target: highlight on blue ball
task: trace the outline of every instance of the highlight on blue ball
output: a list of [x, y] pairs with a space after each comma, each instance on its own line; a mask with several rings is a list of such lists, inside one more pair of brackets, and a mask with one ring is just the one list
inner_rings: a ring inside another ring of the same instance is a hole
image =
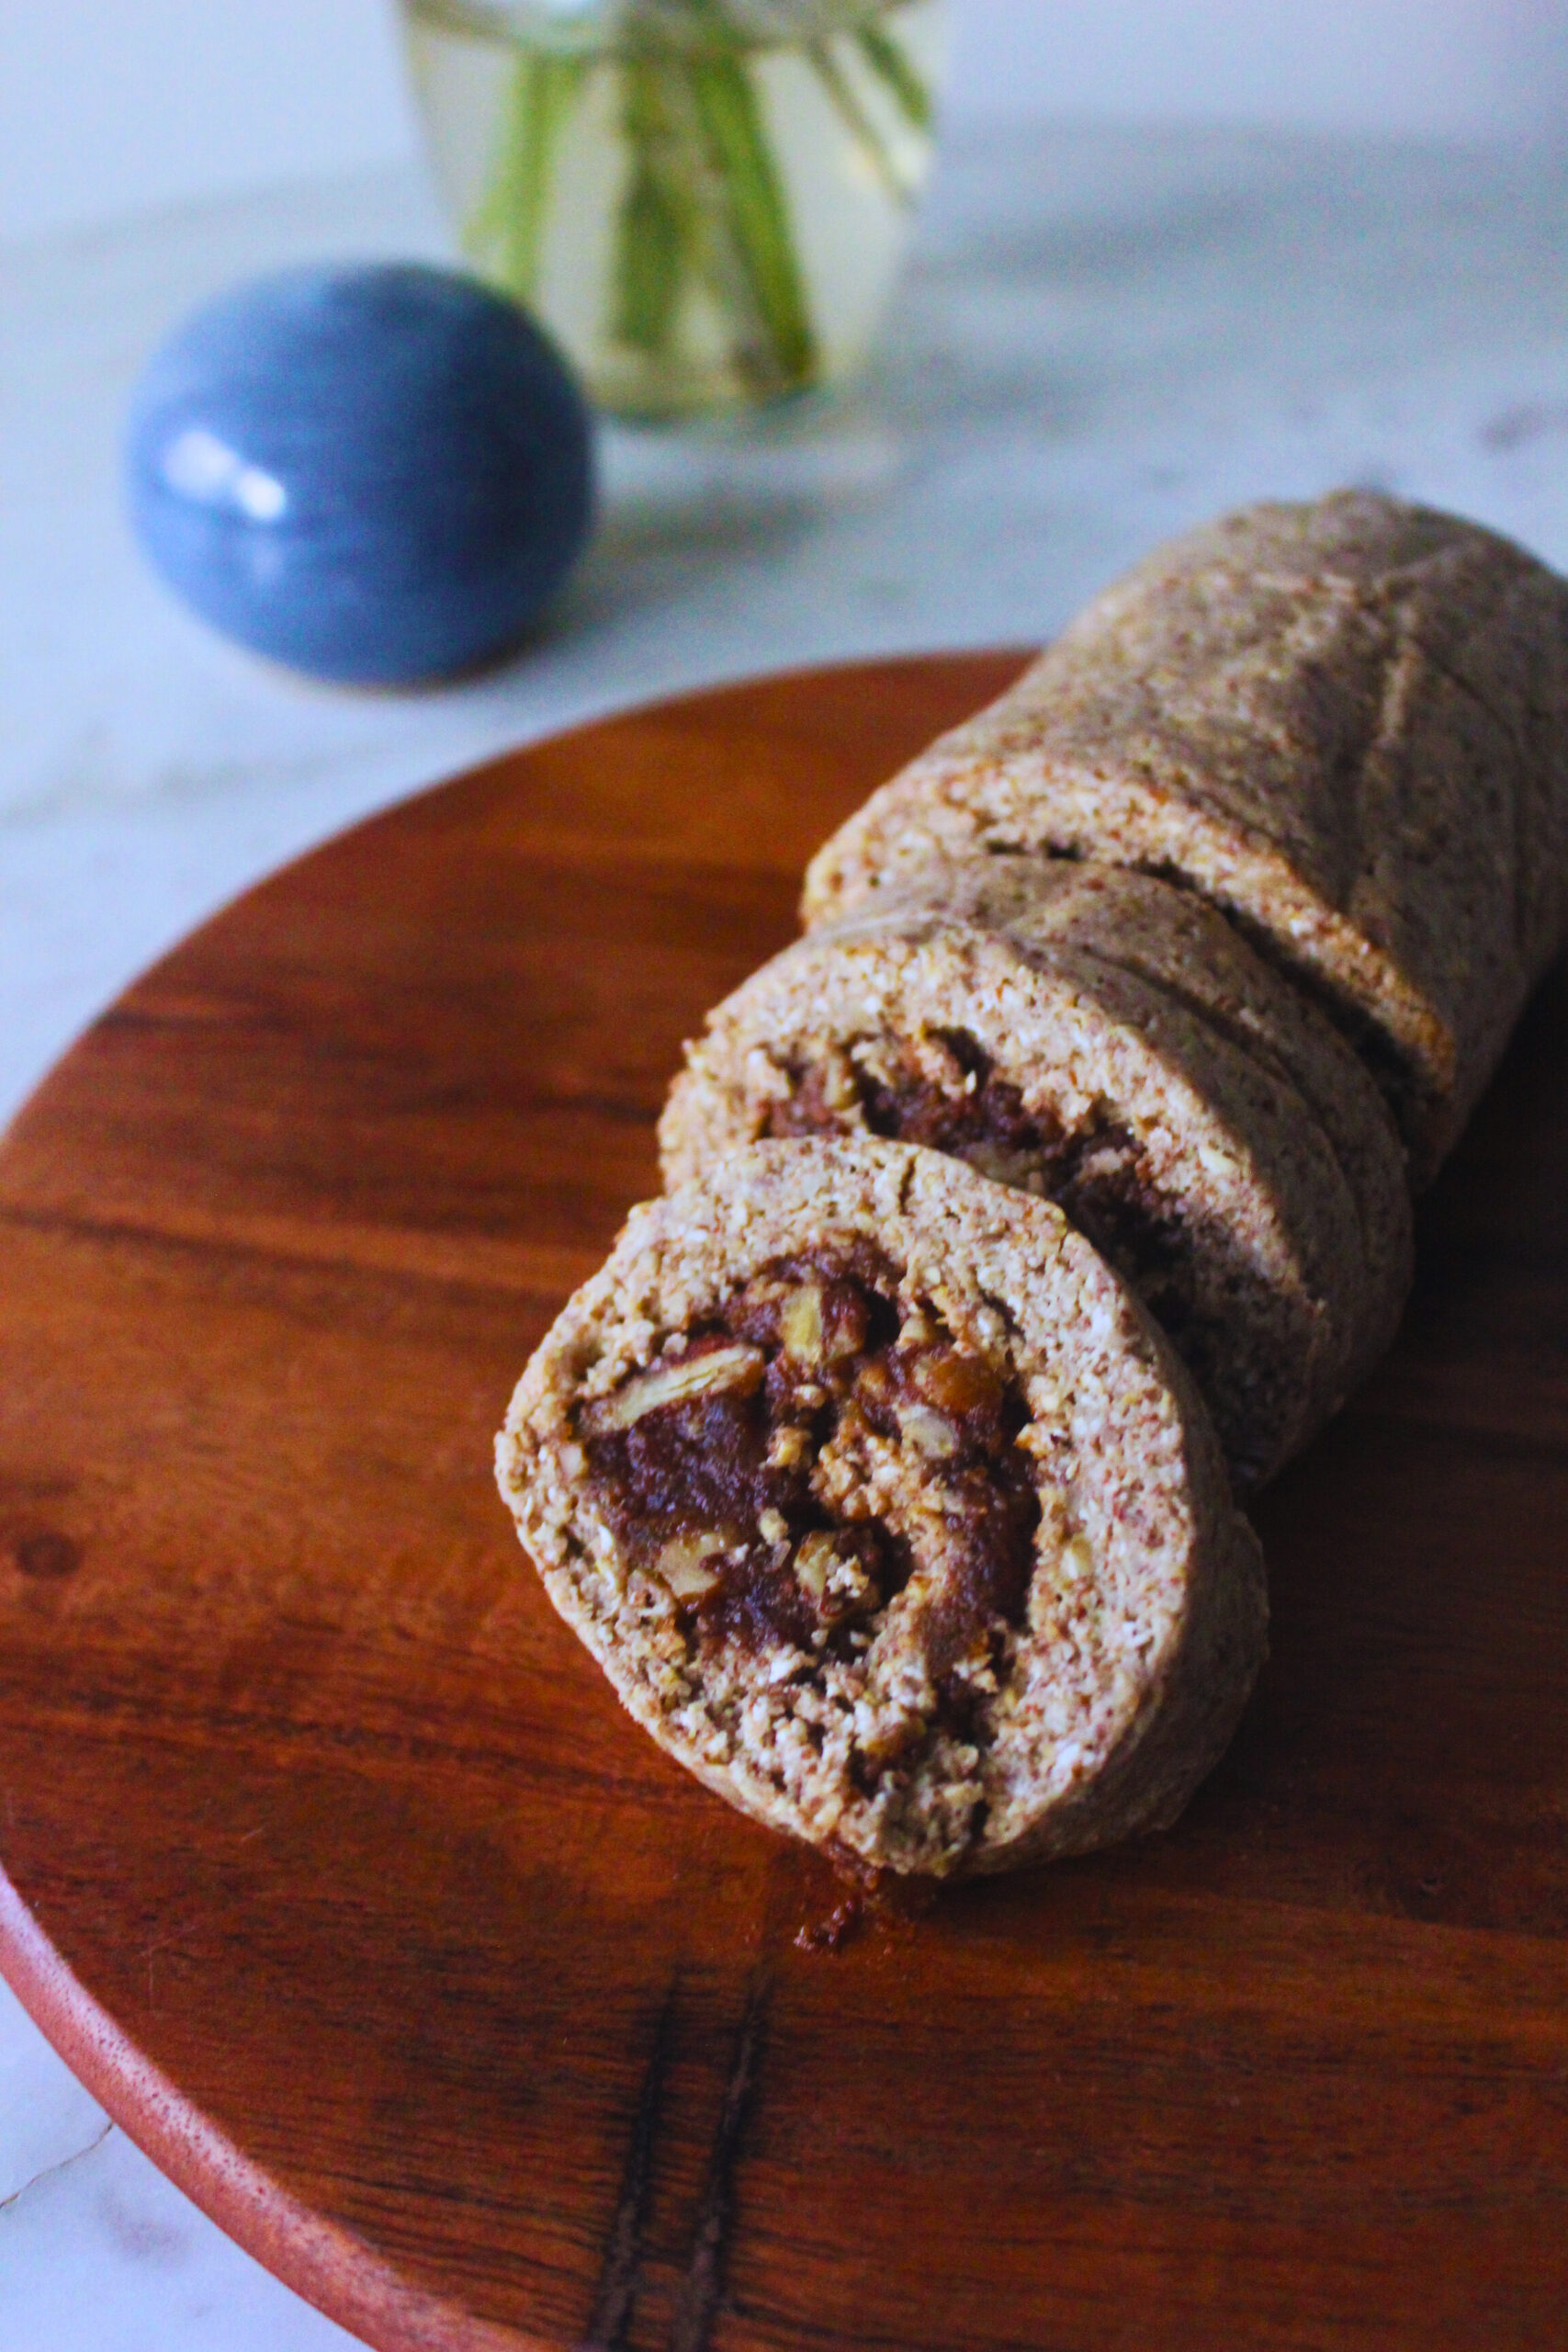
[[458, 272], [400, 263], [296, 268], [242, 286], [192, 313], [153, 355], [132, 393], [124, 452], [129, 512], [140, 546], [175, 592], [218, 630], [266, 656], [327, 681], [406, 684], [455, 673], [499, 654], [520, 639], [570, 570], [587, 536], [592, 514], [592, 431], [585, 401], [553, 344], [518, 305]]

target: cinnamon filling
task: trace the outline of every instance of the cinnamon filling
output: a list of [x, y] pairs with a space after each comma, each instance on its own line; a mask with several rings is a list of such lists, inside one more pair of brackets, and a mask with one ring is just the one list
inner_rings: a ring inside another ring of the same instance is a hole
[[1150, 1181], [1138, 1141], [1126, 1126], [1104, 1114], [1072, 1130], [1044, 1107], [1027, 1110], [1019, 1089], [1000, 1075], [973, 1036], [954, 1030], [926, 1039], [920, 1060], [879, 1040], [874, 1062], [855, 1049], [792, 1071], [792, 1096], [772, 1107], [765, 1134], [779, 1138], [866, 1129], [875, 1135], [922, 1145], [965, 1160], [987, 1176], [1052, 1200], [1149, 1304], [1175, 1337], [1184, 1329], [1189, 1306], [1180, 1272], [1186, 1256], [1179, 1218], [1168, 1198]]
[[786, 1643], [808, 1654], [852, 1658], [868, 1649], [889, 1602], [919, 1575], [931, 1586], [920, 1645], [948, 1710], [962, 1705], [962, 1674], [1006, 1624], [1021, 1621], [1032, 1577], [1040, 1507], [1027, 1455], [1016, 1442], [1030, 1414], [1011, 1369], [958, 1346], [934, 1307], [899, 1306], [897, 1271], [868, 1248], [852, 1255], [815, 1253], [774, 1261], [646, 1369], [579, 1410], [578, 1428], [597, 1502], [628, 1560], [666, 1584], [699, 1639], [732, 1636], [752, 1649]]

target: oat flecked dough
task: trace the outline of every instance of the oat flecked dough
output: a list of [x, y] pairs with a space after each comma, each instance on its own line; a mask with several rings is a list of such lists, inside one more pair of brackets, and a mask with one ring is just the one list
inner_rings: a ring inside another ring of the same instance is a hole
[[807, 876], [807, 921], [828, 922], [929, 859], [973, 852], [1082, 856], [1155, 871], [1209, 899], [1332, 1011], [1382, 1082], [1406, 1136], [1416, 1184], [1427, 1182], [1474, 1106], [1528, 995], [1562, 947], [1568, 908], [1568, 583], [1506, 539], [1466, 521], [1367, 492], [1342, 492], [1305, 505], [1261, 503], [1161, 547], [1093, 601], [1001, 700], [942, 738], [877, 793], [822, 847]]

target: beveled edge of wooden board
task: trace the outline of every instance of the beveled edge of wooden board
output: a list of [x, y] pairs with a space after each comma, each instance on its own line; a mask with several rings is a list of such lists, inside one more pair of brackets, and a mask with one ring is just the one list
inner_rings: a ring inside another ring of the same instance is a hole
[[455, 2303], [408, 2286], [391, 2265], [347, 2231], [323, 2220], [290, 2194], [221, 2132], [138, 2047], [75, 1977], [0, 1866], [0, 1973], [46, 2039], [107, 2113], [169, 2179], [247, 2253], [314, 2307], [382, 2352], [556, 2352], [545, 2340], [480, 2321]]
[[[196, 2106], [92, 1996], [54, 1946], [0, 1862], [0, 1974], [47, 2041], [111, 2119], [174, 2185], [244, 2251], [300, 2298], [380, 2352], [559, 2352], [554, 2343], [477, 2318], [459, 2303], [409, 2286], [394, 2266], [351, 2232], [324, 2220], [246, 2154]], [[765, 671], [627, 703], [506, 749], [400, 796], [329, 833], [223, 900], [164, 953], [173, 955], [256, 892], [312, 862], [321, 852], [456, 786], [478, 779], [544, 746], [755, 691], [868, 672], [971, 662], [998, 665], [997, 694], [1040, 649], [1021, 644], [868, 655]], [[73, 1040], [0, 1127], [0, 1149], [77, 1049], [81, 1037]], [[122, 989], [87, 1024], [84, 1036], [119, 1002]], [[165, 959], [160, 955], [127, 985], [134, 987]]]

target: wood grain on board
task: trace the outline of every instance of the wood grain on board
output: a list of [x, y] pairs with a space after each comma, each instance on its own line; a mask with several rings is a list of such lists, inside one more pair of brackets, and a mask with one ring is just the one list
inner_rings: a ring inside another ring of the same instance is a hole
[[491, 1437], [527, 1351], [655, 1176], [653, 1117], [701, 1012], [787, 937], [808, 851], [893, 766], [1006, 682], [1017, 655], [879, 663], [717, 692], [620, 718], [520, 753], [373, 820], [249, 894], [133, 987], [46, 1082], [0, 1153], [0, 1963], [103, 2099], [192, 2193], [301, 2290], [382, 2346], [974, 2352], [1544, 2346], [1565, 2340], [1568, 2259], [1568, 987], [1556, 976], [1423, 1217], [1419, 1287], [1395, 1354], [1258, 1512], [1275, 1592], [1273, 1657], [1232, 1752], [1174, 1833], [1101, 1858], [953, 1893], [921, 1920], [875, 1922], [836, 1951], [797, 1940], [836, 1901], [816, 1861], [731, 1815], [639, 1735], [542, 1598], [491, 1485]]

